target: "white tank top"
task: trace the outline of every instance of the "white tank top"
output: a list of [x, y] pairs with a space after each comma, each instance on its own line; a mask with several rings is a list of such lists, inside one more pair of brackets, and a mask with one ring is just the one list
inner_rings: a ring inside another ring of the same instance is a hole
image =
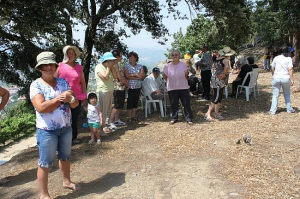
[[100, 122], [99, 112], [98, 111], [96, 107], [100, 105], [98, 104], [97, 103], [94, 107], [94, 105], [88, 104], [88, 114], [87, 112], [88, 123], [93, 123]]

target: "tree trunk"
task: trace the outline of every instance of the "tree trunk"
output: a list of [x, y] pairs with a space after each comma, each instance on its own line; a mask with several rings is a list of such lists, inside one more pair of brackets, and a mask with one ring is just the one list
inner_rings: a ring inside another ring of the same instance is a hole
[[294, 34], [293, 41], [293, 47], [295, 51], [295, 55], [293, 59], [293, 61], [296, 67], [297, 66], [299, 65], [300, 56], [300, 52], [299, 54], [300, 47], [299, 44], [300, 46], [299, 40], [300, 38], [299, 37], [300, 35], [298, 31], [297, 30]]
[[88, 27], [87, 28], [85, 32], [85, 39], [83, 53], [82, 63], [84, 76], [85, 76], [86, 85], [88, 85], [90, 68], [91, 64], [92, 56], [92, 50], [94, 46], [94, 40], [96, 31], [96, 27], [92, 25]]

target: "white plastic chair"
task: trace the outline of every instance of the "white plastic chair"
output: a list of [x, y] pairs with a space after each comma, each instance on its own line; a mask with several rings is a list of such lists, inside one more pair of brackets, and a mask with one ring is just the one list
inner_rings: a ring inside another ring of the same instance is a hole
[[[246, 101], [249, 101], [249, 96], [251, 92], [252, 88], [253, 90], [254, 97], [256, 100], [256, 93], [255, 89], [257, 80], [258, 74], [257, 72], [248, 72], [242, 83], [242, 85], [238, 85], [236, 93], [236, 99], [237, 97], [239, 92], [239, 88], [244, 88], [246, 93]], [[248, 86], [246, 86], [244, 85], [246, 81], [249, 76], [250, 76], [250, 81]]]
[[162, 100], [153, 100], [151, 96], [149, 95], [145, 96], [142, 90], [141, 89], [141, 94], [143, 99], [145, 99], [145, 118], [147, 118], [148, 112], [148, 110], [150, 115], [151, 113], [151, 102], [154, 108], [154, 111], [157, 111], [156, 104], [157, 103], [159, 103], [161, 115], [161, 117], [164, 117], [164, 113], [163, 102]]
[[224, 86], [225, 98], [228, 98], [228, 87], [226, 86], [225, 88]]
[[[261, 68], [255, 68], [253, 69], [253, 72], [255, 72], [259, 74], [262, 70]], [[257, 90], [257, 94], [259, 94], [258, 80], [256, 81], [256, 90]], [[258, 78], [257, 78], [258, 79]]]

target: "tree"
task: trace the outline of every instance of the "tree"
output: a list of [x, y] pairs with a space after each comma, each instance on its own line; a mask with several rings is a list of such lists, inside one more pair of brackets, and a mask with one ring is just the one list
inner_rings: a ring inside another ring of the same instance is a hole
[[[153, 38], [159, 39], [162, 44], [166, 41], [165, 35], [168, 35], [168, 31], [162, 23], [163, 16], [159, 13], [163, 6], [167, 7], [168, 11], [177, 18], [184, 18], [177, 9], [178, 2], [182, 0], [165, 0], [165, 5], [160, 5], [160, 0], [66, 0], [62, 1], [56, 0], [29, 0], [25, 1], [17, 0], [0, 0], [0, 7], [1, 14], [0, 19], [1, 26], [0, 31], [0, 62], [1, 66], [0, 73], [0, 78], [6, 82], [14, 84], [22, 88], [20, 94], [24, 94], [28, 95], [29, 84], [38, 76], [38, 72], [33, 69], [36, 63], [35, 58], [39, 52], [47, 50], [52, 51], [58, 56], [56, 60], [62, 60], [62, 50], [63, 46], [71, 44], [76, 45], [82, 50], [82, 63], [86, 81], [88, 82], [90, 69], [94, 59], [92, 52], [95, 48], [98, 56], [99, 55], [114, 48], [119, 48], [126, 52], [126, 46], [121, 40], [122, 35], [127, 38], [128, 34], [125, 30], [125, 27], [129, 28], [133, 34], [138, 34], [142, 28], [151, 33]], [[202, 0], [200, 1], [193, 0], [189, 1], [184, 0], [190, 7], [198, 11], [201, 9], [201, 2], [207, 8], [210, 15], [220, 16], [222, 12], [221, 8], [215, 6], [215, 1]], [[73, 37], [73, 33], [77, 24], [82, 24], [85, 28], [84, 45], [82, 48], [79, 44]], [[241, 2], [236, 0], [231, 3], [227, 0], [228, 5], [220, 3], [229, 11], [231, 7], [238, 8], [243, 8]], [[224, 25], [238, 14], [245, 16], [244, 10], [240, 11], [236, 11], [234, 15], [229, 12], [223, 12], [225, 17], [229, 20], [225, 20]], [[124, 27], [120, 26], [120, 21], [124, 23]]]
[[262, 0], [257, 2], [256, 9], [254, 13], [254, 20], [256, 24], [257, 33], [261, 36], [263, 41], [265, 45], [280, 44], [286, 44], [294, 47], [296, 54], [294, 58], [294, 62], [298, 65], [299, 61], [299, 53], [300, 45], [299, 41], [300, 37], [300, 23], [299, 25], [300, 17], [300, 2], [292, 0]]

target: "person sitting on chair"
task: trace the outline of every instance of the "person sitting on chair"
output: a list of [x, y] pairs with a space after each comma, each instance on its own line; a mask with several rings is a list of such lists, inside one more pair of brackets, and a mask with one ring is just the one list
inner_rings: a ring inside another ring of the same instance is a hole
[[252, 68], [252, 69], [257, 68], [259, 67], [254, 63], [254, 57], [250, 56], [252, 57], [248, 57], [247, 59], [249, 64]]
[[164, 96], [164, 94], [162, 90], [160, 88], [163, 83], [161, 78], [159, 78], [160, 74], [160, 69], [156, 67], [154, 69], [153, 67], [152, 73], [145, 78], [142, 84], [143, 86], [142, 85], [144, 95], [146, 96], [150, 95], [151, 96], [153, 100], [163, 100]]
[[[244, 57], [240, 57], [237, 62], [240, 62], [237, 64], [240, 64], [241, 68], [241, 70], [238, 75], [236, 79], [232, 82], [232, 92], [231, 97], [235, 97], [236, 93], [236, 92], [238, 85], [242, 85], [243, 82], [248, 72], [249, 72], [253, 71], [252, 67], [248, 64], [248, 60]], [[245, 83], [245, 87], [246, 86], [248, 85], [250, 81], [250, 77], [249, 76]]]

